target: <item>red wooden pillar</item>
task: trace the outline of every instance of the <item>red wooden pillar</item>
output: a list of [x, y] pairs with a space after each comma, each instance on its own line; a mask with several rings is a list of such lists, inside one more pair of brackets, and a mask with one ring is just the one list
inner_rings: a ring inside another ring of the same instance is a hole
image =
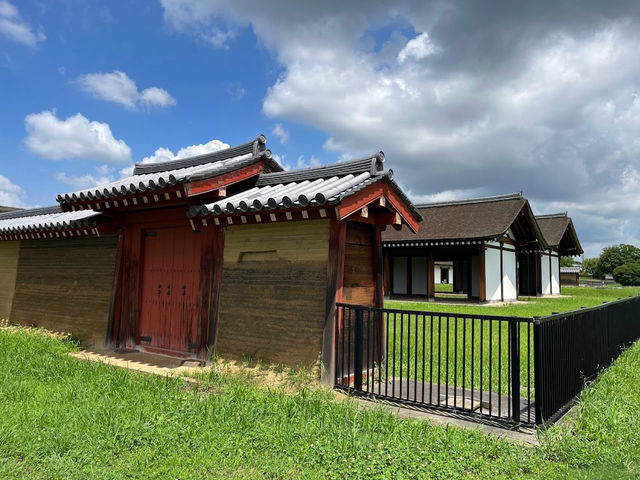
[[122, 291], [123, 264], [124, 256], [124, 246], [125, 238], [123, 229], [121, 228], [118, 234], [118, 241], [116, 255], [116, 259], [110, 308], [106, 335], [105, 338], [105, 347], [109, 348], [113, 342], [116, 343], [119, 336], [120, 320], [121, 311]]
[[198, 320], [199, 335], [198, 358], [208, 361], [213, 351], [217, 334], [217, 323], [219, 308], [219, 301], [223, 272], [224, 248], [224, 227], [215, 226], [203, 229], [202, 234], [206, 235], [201, 244], [202, 251], [200, 265]]
[[[373, 225], [372, 237], [374, 285], [374, 307], [379, 308], [384, 308], [384, 264], [382, 244], [382, 226], [378, 225]], [[381, 312], [374, 314], [375, 349], [374, 347], [375, 362], [381, 363], [386, 356], [386, 342], [384, 316]]]
[[481, 247], [479, 250], [478, 273], [479, 297], [479, 302], [486, 302], [486, 278], [485, 255], [485, 247]]
[[325, 311], [325, 322], [323, 336], [322, 361], [323, 365], [321, 382], [333, 386], [335, 379], [335, 343], [336, 329], [339, 325], [339, 320], [336, 319], [336, 304], [342, 300], [344, 273], [346, 234], [347, 222], [331, 219], [330, 223], [328, 261], [328, 272]]

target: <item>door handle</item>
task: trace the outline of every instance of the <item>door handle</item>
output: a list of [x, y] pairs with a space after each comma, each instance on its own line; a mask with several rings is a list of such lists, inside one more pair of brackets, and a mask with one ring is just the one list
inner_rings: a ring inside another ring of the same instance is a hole
[[171, 295], [171, 285], [169, 285], [171, 284], [167, 285], [167, 295]]
[[182, 295], [185, 296], [186, 294], [186, 285], [183, 285], [182, 290]]
[[158, 289], [157, 294], [160, 295], [161, 295], [161, 291], [162, 287], [160, 283], [158, 286]]

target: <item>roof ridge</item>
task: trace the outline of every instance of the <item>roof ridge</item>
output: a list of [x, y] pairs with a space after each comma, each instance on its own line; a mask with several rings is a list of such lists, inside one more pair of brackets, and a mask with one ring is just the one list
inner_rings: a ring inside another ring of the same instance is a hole
[[317, 167], [308, 167], [287, 171], [267, 173], [261, 174], [256, 184], [258, 186], [273, 185], [279, 183], [285, 183], [337, 176], [343, 176], [355, 173], [361, 173], [367, 171], [372, 175], [379, 175], [383, 173], [383, 165], [385, 158], [384, 152], [380, 151], [375, 154], [360, 158], [345, 161], [341, 161], [326, 165], [322, 165]]
[[55, 206], [40, 207], [29, 209], [24, 209], [7, 212], [0, 213], [0, 220], [4, 220], [42, 215], [57, 213], [62, 213], [63, 211], [59, 205], [53, 205]]
[[251, 154], [254, 156], [262, 155], [266, 150], [266, 138], [262, 133], [255, 139], [245, 143], [213, 152], [193, 156], [185, 158], [175, 159], [169, 161], [157, 163], [147, 163], [137, 162], [134, 166], [133, 176], [153, 173], [157, 173], [165, 171], [201, 165], [221, 161], [242, 155]]
[[548, 214], [535, 215], [536, 220], [537, 219], [556, 218], [569, 218], [568, 216], [568, 212], [566, 211], [564, 212]]
[[514, 193], [507, 194], [485, 197], [480, 197], [471, 199], [463, 200], [456, 200], [444, 202], [437, 202], [425, 204], [420, 204], [416, 205], [416, 208], [427, 208], [445, 206], [468, 205], [470, 204], [483, 203], [495, 201], [501, 201], [514, 199], [523, 198], [522, 192], [516, 192]]

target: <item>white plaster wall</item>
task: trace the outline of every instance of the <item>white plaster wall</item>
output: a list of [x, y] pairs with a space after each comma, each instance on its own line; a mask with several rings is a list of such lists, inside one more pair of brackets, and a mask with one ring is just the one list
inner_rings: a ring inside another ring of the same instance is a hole
[[552, 294], [560, 294], [560, 281], [559, 283], [560, 276], [559, 257], [552, 257], [552, 273], [551, 277], [552, 287]]
[[516, 284], [517, 280], [516, 263], [516, 252], [504, 249], [503, 252], [503, 284], [504, 300], [507, 301], [517, 300], [517, 289]]
[[489, 301], [501, 300], [501, 296], [500, 285], [501, 281], [500, 274], [500, 251], [492, 248], [487, 248], [485, 251], [485, 274], [486, 296], [486, 300]]
[[478, 297], [479, 295], [479, 256], [471, 256], [471, 297]]
[[550, 276], [549, 259], [549, 255], [543, 253], [541, 256], [541, 270], [542, 290], [542, 294], [550, 294]]
[[415, 295], [427, 295], [427, 257], [412, 257], [412, 266], [411, 273], [412, 271], [411, 293]]
[[407, 294], [407, 257], [393, 257], [393, 287], [392, 294]]
[[440, 266], [434, 266], [434, 280], [435, 284], [441, 283], [441, 275]]

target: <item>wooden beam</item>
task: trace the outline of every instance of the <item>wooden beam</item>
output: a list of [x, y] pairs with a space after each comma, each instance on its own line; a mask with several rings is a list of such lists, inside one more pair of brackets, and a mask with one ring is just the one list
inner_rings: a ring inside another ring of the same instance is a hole
[[486, 268], [485, 261], [486, 251], [484, 247], [478, 249], [479, 254], [478, 269], [479, 300], [481, 302], [486, 302]]
[[239, 182], [250, 178], [260, 174], [263, 169], [264, 161], [260, 161], [256, 163], [241, 169], [211, 178], [200, 180], [190, 181], [185, 185], [187, 196], [190, 197], [206, 193], [212, 192], [217, 190], [219, 196], [226, 196], [226, 187]]
[[335, 336], [341, 319], [336, 319], [336, 303], [342, 301], [344, 274], [346, 235], [347, 222], [331, 219], [330, 223], [329, 238], [328, 271], [325, 310], [325, 320], [323, 336], [322, 361], [323, 365], [322, 374], [322, 382], [333, 387], [335, 379]]

